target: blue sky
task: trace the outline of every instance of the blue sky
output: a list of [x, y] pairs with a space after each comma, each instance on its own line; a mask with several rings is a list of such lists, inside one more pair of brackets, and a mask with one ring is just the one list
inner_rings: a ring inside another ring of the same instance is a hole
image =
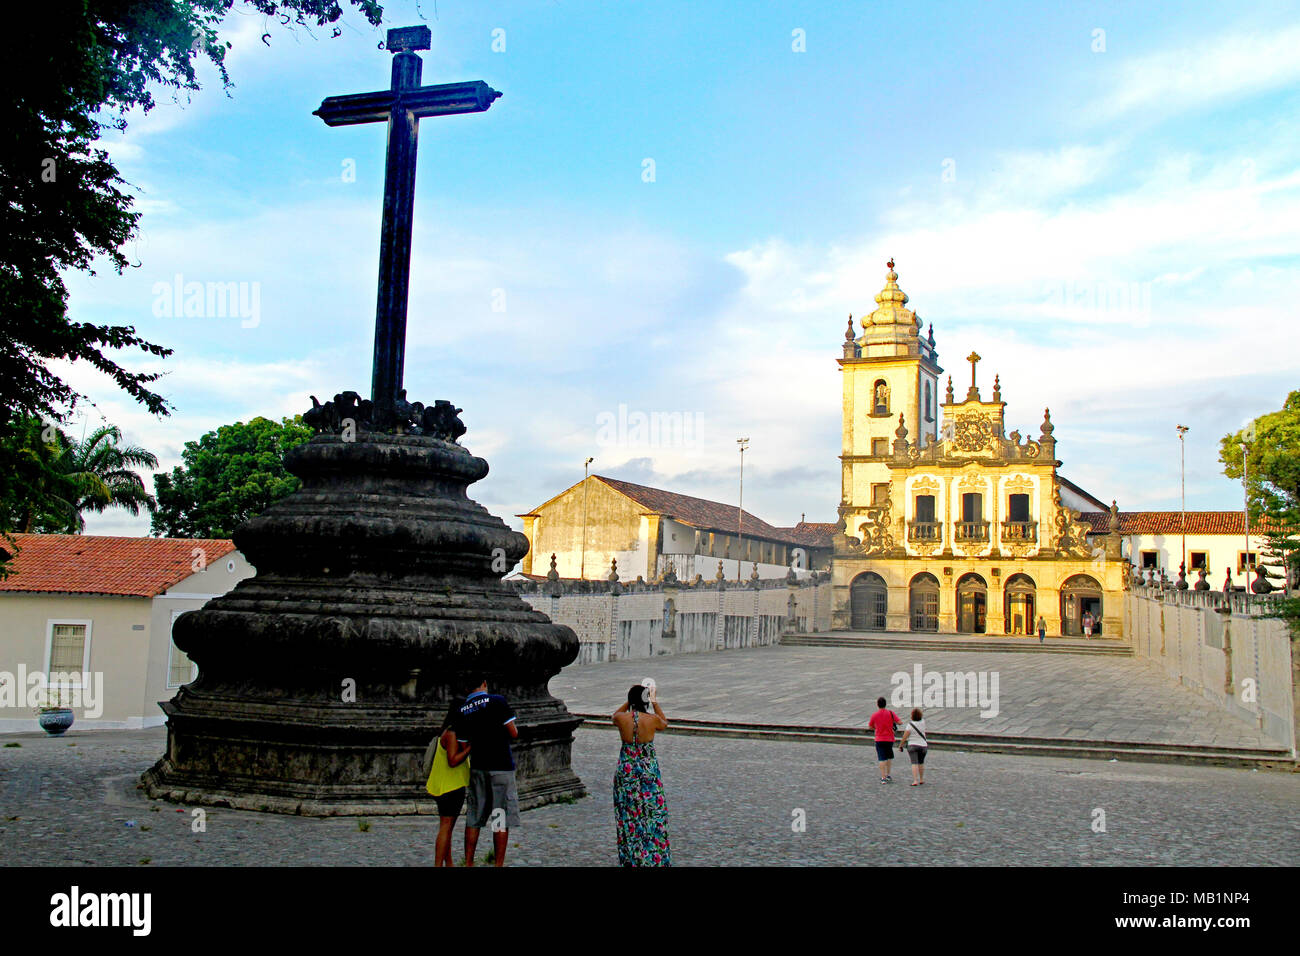
[[[1300, 346], [1291, 328], [1300, 287], [1300, 19], [1289, 5], [1153, 4], [475, 3], [388, 4], [386, 27], [427, 22], [435, 35], [423, 82], [482, 79], [505, 94], [488, 113], [424, 121], [421, 132], [406, 381], [412, 399], [446, 398], [465, 408], [466, 445], [494, 469], [472, 493], [507, 521], [579, 479], [589, 454], [596, 472], [730, 502], [739, 476], [735, 438], [747, 435], [745, 506], [774, 524], [834, 519], [839, 490], [840, 351], [846, 315], [870, 312], [892, 255], [911, 306], [934, 327], [942, 365], [961, 382], [971, 348], [983, 355], [982, 382], [1000, 373], [1009, 427], [1032, 433], [1051, 405], [1063, 474], [1128, 510], [1179, 506], [1177, 423], [1187, 424], [1188, 508], [1238, 508], [1241, 489], [1220, 475], [1216, 440], [1300, 387]], [[368, 393], [384, 148], [381, 125], [329, 129], [311, 113], [325, 96], [386, 87], [390, 56], [375, 47], [382, 35], [352, 13], [337, 40], [236, 11], [227, 21], [233, 87], [226, 96], [212, 76], [187, 104], [168, 99], [106, 141], [144, 213], [128, 273], [69, 277], [75, 318], [127, 324], [177, 353], [159, 364], [175, 414], [155, 421], [82, 365], [66, 369], [104, 416], [173, 465], [184, 442], [228, 421], [291, 414], [347, 388]], [[181, 282], [235, 282], [257, 297], [257, 317], [158, 315], [157, 299]], [[654, 444], [599, 428], [620, 411], [685, 415], [689, 440]], [[148, 521], [110, 513], [87, 521], [91, 533], [144, 533]]]

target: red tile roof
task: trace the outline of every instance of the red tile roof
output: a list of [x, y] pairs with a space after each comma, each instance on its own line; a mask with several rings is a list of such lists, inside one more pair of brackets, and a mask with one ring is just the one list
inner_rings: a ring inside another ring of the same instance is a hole
[[804, 546], [822, 548], [831, 548], [833, 543], [832, 538], [838, 531], [838, 523], [822, 523], [801, 521], [793, 527], [777, 529], [789, 534], [791, 539]]
[[[736, 506], [680, 494], [597, 475], [593, 476], [654, 513], [668, 516], [698, 528], [728, 534], [736, 534], [738, 513]], [[744, 512], [743, 525], [740, 530], [745, 536], [795, 544], [804, 543], [793, 536], [792, 529], [775, 527], [748, 512]]]
[[[1121, 511], [1119, 533], [1123, 535], [1147, 534], [1174, 535], [1183, 533], [1183, 511], [1159, 511], [1125, 512]], [[1186, 511], [1186, 534], [1245, 535], [1244, 512], [1236, 511]], [[1110, 516], [1108, 512], [1081, 512], [1081, 519], [1091, 524], [1093, 533], [1108, 533]], [[1263, 523], [1252, 523], [1251, 531], [1254, 535], [1263, 531]]]
[[[154, 597], [193, 574], [194, 549], [202, 549], [207, 563], [211, 563], [236, 550], [231, 540], [39, 534], [14, 534], [17, 552], [11, 566], [13, 573], [0, 582], [0, 592], [52, 592]], [[15, 550], [12, 546], [0, 539], [0, 547], [7, 551]]]

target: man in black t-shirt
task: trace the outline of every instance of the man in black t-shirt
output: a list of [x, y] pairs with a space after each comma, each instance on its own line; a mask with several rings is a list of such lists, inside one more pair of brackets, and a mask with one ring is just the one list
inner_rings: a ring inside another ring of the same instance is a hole
[[453, 724], [457, 739], [469, 743], [471, 772], [467, 796], [465, 839], [466, 866], [473, 866], [480, 828], [488, 824], [493, 832], [495, 865], [504, 865], [510, 827], [520, 825], [514, 762], [510, 742], [517, 738], [516, 715], [503, 695], [488, 693], [486, 677], [475, 675], [471, 681], [471, 689]]

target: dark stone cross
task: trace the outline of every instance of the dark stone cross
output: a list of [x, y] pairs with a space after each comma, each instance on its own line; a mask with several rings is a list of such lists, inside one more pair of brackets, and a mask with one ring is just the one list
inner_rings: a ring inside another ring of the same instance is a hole
[[480, 81], [420, 86], [422, 61], [415, 51], [431, 49], [431, 30], [426, 26], [391, 29], [387, 32], [386, 49], [393, 54], [391, 89], [368, 93], [327, 97], [315, 112], [329, 127], [387, 121], [388, 132], [371, 400], [379, 421], [390, 418], [402, 387], [409, 283], [418, 128], [420, 118], [486, 111], [501, 94]]

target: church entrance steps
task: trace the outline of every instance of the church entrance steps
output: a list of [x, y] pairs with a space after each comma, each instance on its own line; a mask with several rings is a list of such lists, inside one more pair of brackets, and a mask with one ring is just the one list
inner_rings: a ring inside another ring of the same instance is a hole
[[[1296, 766], [1287, 748], [1239, 748], [1154, 742], [1146, 743], [1098, 739], [1037, 737], [951, 732], [929, 735], [937, 756], [945, 751], [985, 752], [1027, 756], [1064, 757], [1162, 763], [1173, 763], [1292, 771]], [[866, 728], [748, 723], [673, 718], [668, 733], [738, 739], [760, 739], [793, 742], [869, 745], [875, 742], [872, 733]], [[588, 728], [615, 729], [608, 715], [574, 713]], [[906, 766], [906, 755], [896, 757]]]
[[869, 634], [858, 632], [825, 632], [816, 634], [790, 633], [783, 634], [779, 643], [786, 646], [821, 647], [852, 647], [873, 649], [1004, 652], [1067, 654], [1098, 656], [1133, 657], [1133, 647], [1125, 642], [1103, 639], [1089, 641], [1049, 637], [1042, 645], [1035, 638], [953, 635], [907, 632], [881, 632]]

